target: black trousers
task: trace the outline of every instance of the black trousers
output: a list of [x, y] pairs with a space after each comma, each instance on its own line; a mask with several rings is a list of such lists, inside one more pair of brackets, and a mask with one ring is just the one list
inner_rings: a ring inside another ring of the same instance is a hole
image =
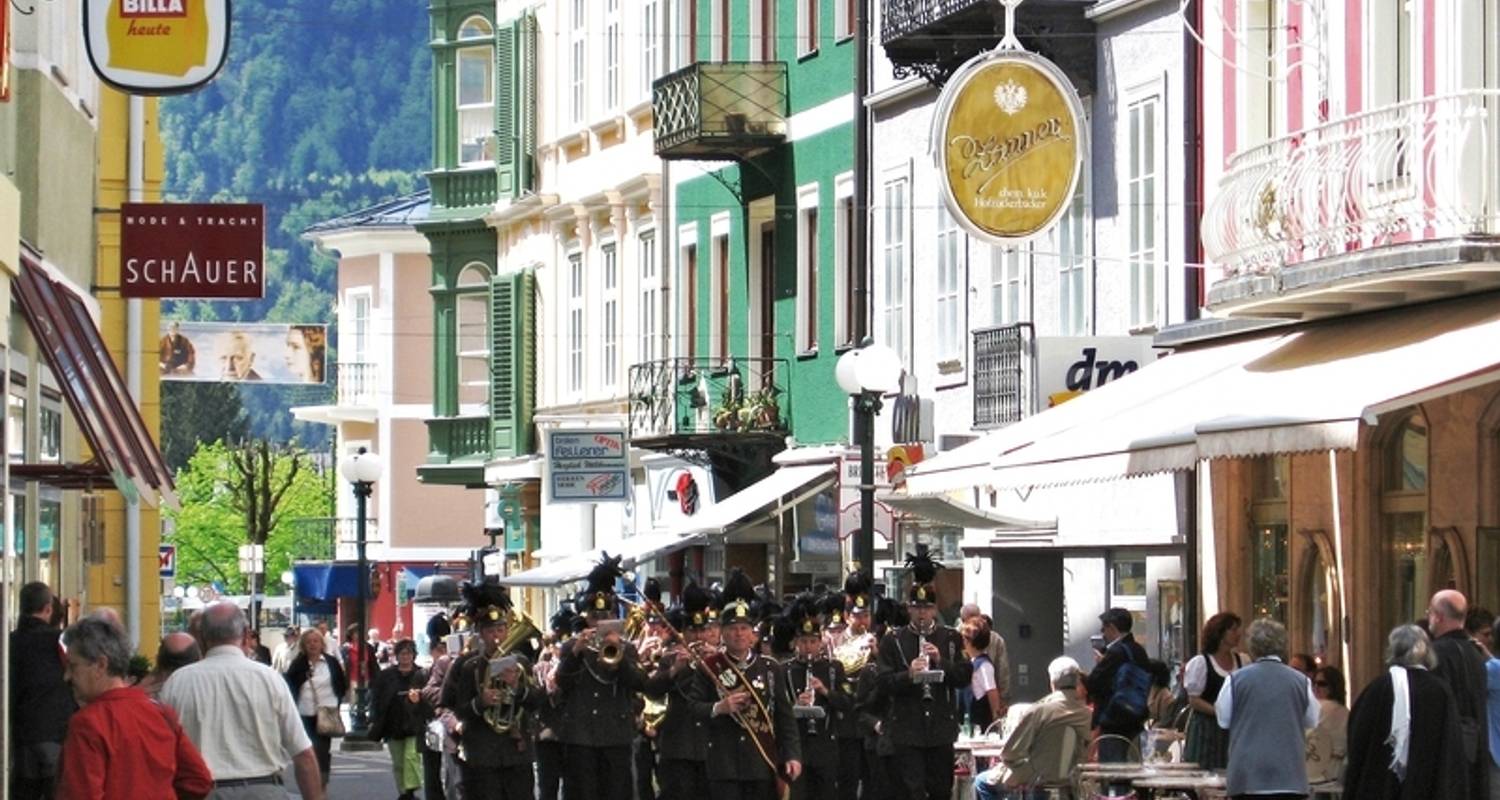
[[751, 782], [737, 781], [716, 781], [710, 780], [708, 796], [715, 800], [776, 800], [776, 783], [772, 780]]
[[952, 793], [954, 761], [954, 751], [951, 743], [932, 747], [896, 746], [894, 756], [889, 760], [894, 776], [899, 778], [898, 794], [901, 800], [950, 800]]
[[630, 800], [632, 792], [631, 746], [600, 747], [566, 744], [564, 756], [564, 796], [566, 800]]
[[837, 795], [839, 800], [858, 800], [860, 787], [865, 771], [865, 753], [863, 738], [845, 738], [838, 740], [839, 750], [839, 758], [837, 782]]
[[663, 759], [658, 766], [658, 774], [660, 782], [661, 796], [664, 800], [677, 800], [677, 798], [708, 798], [709, 787], [705, 762], [676, 759]]
[[425, 800], [446, 800], [441, 775], [442, 752], [428, 750], [424, 744], [420, 746], [423, 765], [423, 780]]
[[633, 747], [633, 764], [635, 795], [635, 800], [657, 800], [654, 780], [656, 769], [654, 740], [641, 735], [636, 738]]
[[791, 800], [829, 800], [837, 795], [837, 765], [810, 765], [804, 764], [799, 778], [791, 786]]
[[305, 731], [312, 743], [320, 771], [322, 784], [325, 790], [329, 782], [331, 775], [331, 737], [319, 735], [316, 730], [316, 716], [301, 716]]
[[463, 767], [463, 793], [466, 798], [483, 798], [487, 800], [534, 800], [534, 786], [533, 767], [531, 763], [502, 767], [479, 765], [469, 762]]
[[564, 746], [561, 742], [552, 739], [536, 741], [536, 759], [539, 784], [539, 800], [558, 800], [563, 780], [564, 760]]

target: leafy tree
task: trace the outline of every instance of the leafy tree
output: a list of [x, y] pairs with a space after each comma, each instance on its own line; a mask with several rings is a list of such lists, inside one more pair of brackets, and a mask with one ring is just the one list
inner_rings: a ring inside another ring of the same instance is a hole
[[241, 442], [248, 435], [249, 423], [241, 402], [238, 386], [231, 384], [165, 381], [161, 384], [161, 442], [163, 455], [168, 467], [176, 474], [189, 465], [189, 460], [204, 442]]

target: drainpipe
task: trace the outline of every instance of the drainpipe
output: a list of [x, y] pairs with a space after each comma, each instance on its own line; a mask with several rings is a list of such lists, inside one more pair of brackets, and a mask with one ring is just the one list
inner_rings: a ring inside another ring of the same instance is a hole
[[[137, 648], [141, 641], [141, 596], [143, 592], [141, 562], [141, 525], [139, 497], [127, 497], [125, 511], [125, 567], [126, 623], [132, 645]], [[129, 201], [138, 202], [144, 200], [144, 169], [145, 101], [141, 95], [130, 95], [129, 106], [127, 166], [127, 188]], [[140, 346], [142, 331], [142, 300], [129, 298], [126, 302], [126, 336], [124, 345], [127, 387], [133, 401], [139, 406], [141, 395], [142, 368]]]
[[[1184, 95], [1183, 145], [1184, 151], [1184, 195], [1188, 200], [1183, 228], [1184, 232], [1183, 251], [1186, 264], [1184, 287], [1184, 321], [1190, 322], [1199, 318], [1204, 289], [1203, 254], [1201, 243], [1201, 216], [1204, 198], [1203, 176], [1204, 166], [1201, 144], [1203, 127], [1202, 100], [1203, 78], [1202, 62], [1197, 42], [1191, 32], [1184, 31], [1182, 38], [1184, 72], [1188, 81]], [[1186, 559], [1184, 589], [1185, 618], [1184, 655], [1197, 652], [1200, 611], [1200, 540], [1201, 536], [1199, 492], [1201, 479], [1199, 463], [1195, 463], [1184, 484], [1184, 504], [1189, 511], [1185, 516]], [[1193, 7], [1192, 31], [1202, 30], [1202, 0]]]
[[[853, 291], [858, 308], [851, 321], [851, 342], [862, 343], [870, 333], [873, 308], [869, 291], [871, 268], [869, 261], [868, 233], [870, 206], [869, 174], [870, 142], [868, 117], [864, 102], [870, 87], [870, 54], [869, 3], [856, 3], [856, 76], [854, 98], [854, 197], [855, 209], [852, 234], [854, 250]], [[870, 565], [864, 565], [864, 569], [871, 569]]]

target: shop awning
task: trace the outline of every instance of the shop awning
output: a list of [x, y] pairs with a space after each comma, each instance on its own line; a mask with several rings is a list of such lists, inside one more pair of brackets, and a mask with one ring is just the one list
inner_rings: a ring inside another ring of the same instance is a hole
[[[1500, 305], [1493, 296], [1478, 296], [1315, 324], [1287, 334], [1170, 356], [1072, 402], [1094, 401], [1100, 413], [1061, 432], [1000, 456], [993, 463], [989, 485], [1007, 487], [1061, 485], [1187, 469], [1204, 459], [1356, 448], [1361, 424], [1376, 424], [1379, 414], [1500, 380]], [[1158, 369], [1187, 357], [1218, 360], [1224, 366], [1187, 385], [1158, 386], [1148, 402], [1129, 402], [1134, 389], [1157, 383]], [[1128, 400], [1105, 408], [1117, 395]]]
[[767, 477], [679, 522], [669, 530], [678, 535], [708, 534], [723, 535], [736, 528], [752, 524], [777, 516], [785, 509], [796, 505], [830, 486], [836, 478], [836, 463], [797, 464], [781, 466]]
[[1025, 520], [981, 509], [974, 505], [945, 494], [912, 495], [899, 492], [889, 492], [880, 496], [879, 500], [902, 512], [942, 525], [965, 528], [1014, 531], [1056, 531], [1056, 521]]
[[[36, 340], [39, 351], [57, 379], [66, 402], [99, 464], [80, 465], [77, 475], [58, 474], [57, 464], [46, 473], [36, 472], [38, 479], [49, 476], [59, 485], [72, 489], [103, 472], [122, 493], [154, 507], [159, 503], [176, 508], [177, 503], [171, 475], [113, 361], [84, 300], [63, 283], [53, 278], [42, 265], [23, 251], [21, 270], [12, 284], [23, 315]], [[26, 464], [12, 473], [27, 476]]]
[[498, 578], [500, 584], [515, 586], [552, 587], [568, 584], [584, 579], [607, 551], [610, 556], [620, 556], [624, 569], [629, 569], [680, 549], [703, 543], [706, 537], [695, 535], [680, 535], [673, 533], [660, 532], [641, 534], [627, 538], [608, 548], [598, 548], [564, 557], [513, 575]]
[[358, 571], [357, 564], [317, 562], [294, 564], [293, 568], [295, 593], [299, 604], [325, 602], [343, 598], [356, 598], [359, 593]]

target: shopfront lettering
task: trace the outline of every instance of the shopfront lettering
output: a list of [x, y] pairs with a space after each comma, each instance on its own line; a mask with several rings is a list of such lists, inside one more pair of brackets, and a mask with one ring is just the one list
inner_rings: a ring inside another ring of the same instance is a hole
[[994, 133], [983, 139], [965, 134], [954, 136], [949, 144], [957, 147], [959, 158], [963, 163], [961, 175], [966, 180], [970, 180], [978, 173], [986, 173], [990, 176], [976, 188], [976, 194], [983, 194], [991, 183], [1006, 172], [1009, 167], [1025, 158], [1044, 145], [1051, 143], [1065, 143], [1071, 141], [1060, 119], [1053, 117], [1043, 121], [1031, 129], [1002, 138]]
[[183, 0], [121, 0], [121, 15], [125, 17], [158, 17], [167, 16], [186, 17], [186, 10]]
[[201, 263], [194, 253], [189, 252], [180, 263], [176, 259], [128, 258], [125, 263], [125, 281], [135, 284], [198, 284], [257, 285], [261, 283], [260, 266], [257, 262], [249, 260], [204, 259]]
[[1110, 381], [1136, 371], [1140, 367], [1135, 360], [1119, 361], [1097, 359], [1097, 348], [1087, 347], [1082, 350], [1083, 358], [1070, 365], [1066, 374], [1066, 389], [1073, 391], [1086, 391], [1103, 385]]

